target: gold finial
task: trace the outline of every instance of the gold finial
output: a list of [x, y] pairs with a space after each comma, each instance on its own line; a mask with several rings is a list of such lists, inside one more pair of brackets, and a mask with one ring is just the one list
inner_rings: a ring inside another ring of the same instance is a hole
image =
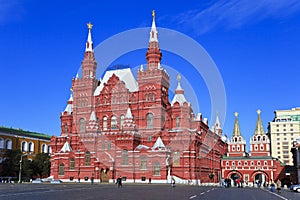
[[93, 23], [92, 25], [90, 21], [89, 23], [87, 23], [88, 30], [89, 28], [91, 30], [93, 26]]
[[177, 76], [177, 81], [179, 82], [181, 79], [181, 75], [179, 73]]
[[259, 108], [257, 111], [258, 116], [259, 114], [260, 116], [261, 111]]
[[235, 117], [238, 117], [238, 112], [236, 112], [234, 113]]
[[155, 10], [152, 10], [152, 17], [155, 18]]

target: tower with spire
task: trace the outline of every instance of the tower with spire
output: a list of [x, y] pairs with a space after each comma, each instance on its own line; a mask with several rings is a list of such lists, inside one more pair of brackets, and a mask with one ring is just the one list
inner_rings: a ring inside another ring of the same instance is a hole
[[[211, 173], [219, 174], [221, 170], [220, 165], [221, 156], [227, 151], [227, 143], [214, 131], [209, 129], [208, 121], [199, 114], [195, 119], [191, 105], [188, 101], [183, 88], [184, 84], [179, 74], [177, 78], [177, 86], [174, 97], [170, 102], [169, 97], [169, 89], [170, 83], [168, 74], [161, 64], [162, 54], [159, 46], [158, 35], [155, 19], [155, 12], [153, 11], [147, 52], [145, 56], [147, 64], [140, 67], [136, 80], [130, 68], [115, 69], [111, 68], [106, 70], [102, 78], [98, 81], [96, 77], [97, 64], [95, 58], [92, 37], [92, 23], [87, 23], [88, 33], [80, 72], [72, 81], [71, 94], [64, 111], [61, 115], [61, 135], [57, 137], [53, 136], [51, 140], [51, 147], [54, 151], [51, 155], [51, 174], [56, 179], [67, 181], [81, 180], [87, 182], [87, 178], [92, 177], [101, 182], [111, 182], [121, 175], [129, 182], [138, 182], [145, 183], [149, 181], [160, 183], [170, 182], [172, 176], [182, 183], [187, 183], [191, 181], [195, 184], [199, 182], [219, 182], [219, 176], [212, 177]], [[219, 130], [219, 121], [217, 117], [216, 130]], [[234, 144], [237, 149], [239, 138], [236, 133], [238, 139]], [[240, 150], [244, 149], [244, 145], [240, 144]]]
[[257, 110], [257, 118], [256, 127], [254, 133], [254, 134], [250, 139], [250, 155], [253, 156], [270, 156], [270, 140], [268, 136], [265, 132], [263, 126], [260, 114], [261, 114], [261, 110]]
[[72, 81], [72, 89], [74, 98], [73, 103], [73, 123], [77, 126], [73, 126], [73, 132], [85, 133], [85, 130], [89, 120], [91, 114], [94, 109], [94, 97], [93, 95], [96, 88], [98, 82], [96, 78], [96, 72], [97, 64], [94, 56], [94, 52], [92, 38], [91, 30], [93, 25], [90, 23], [87, 24], [88, 30], [88, 35], [85, 47], [84, 57], [82, 62], [81, 69], [82, 72], [81, 76], [77, 75]]
[[[170, 83], [169, 82], [169, 76], [166, 71], [162, 68], [161, 64], [162, 52], [160, 51], [158, 39], [158, 33], [155, 22], [155, 12], [153, 9], [152, 14], [152, 25], [149, 40], [147, 54], [146, 52], [147, 68], [145, 69], [140, 69], [138, 72], [138, 78], [139, 92], [138, 97], [139, 101], [150, 105], [148, 106], [152, 108], [150, 112], [148, 108], [140, 108], [140, 112], [143, 113], [148, 112], [154, 115], [153, 128], [159, 130], [165, 126], [167, 115], [167, 109], [170, 105], [169, 106], [168, 92]], [[147, 118], [140, 118], [139, 128], [147, 128]], [[155, 116], [162, 116], [158, 117]]]
[[236, 111], [235, 113], [235, 117], [236, 117], [234, 125], [233, 134], [229, 142], [228, 147], [228, 156], [237, 157], [241, 157], [246, 155], [246, 142], [244, 138], [242, 137], [239, 125], [238, 117], [238, 113]]

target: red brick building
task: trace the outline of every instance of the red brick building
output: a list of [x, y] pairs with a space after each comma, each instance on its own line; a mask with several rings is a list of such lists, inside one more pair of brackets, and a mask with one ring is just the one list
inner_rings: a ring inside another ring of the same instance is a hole
[[177, 182], [188, 183], [219, 182], [221, 172], [220, 159], [227, 150], [227, 145], [224, 141], [218, 118], [213, 130], [209, 129], [207, 120], [199, 113], [195, 118], [191, 105], [184, 96], [184, 91], [180, 84], [180, 74], [177, 78], [178, 84], [173, 100], [169, 100], [170, 77], [166, 71], [161, 65], [162, 53], [159, 47], [158, 37], [154, 13], [148, 47], [146, 54], [147, 65], [145, 69], [141, 67], [138, 71], [136, 80], [130, 68], [109, 70], [105, 73], [101, 80], [96, 80], [96, 72], [97, 64], [95, 59], [91, 34], [92, 25], [88, 23], [88, 37], [82, 63], [82, 75], [72, 79], [72, 93], [65, 110], [61, 115], [61, 136], [52, 136], [51, 141], [51, 174], [56, 179], [60, 179], [64, 181], [88, 181], [92, 178], [96, 181], [111, 182], [121, 175], [127, 182], [152, 182], [168, 183], [173, 177]]
[[271, 157], [270, 140], [264, 131], [260, 115], [260, 110], [258, 110], [258, 116], [257, 120], [256, 127], [254, 134], [250, 139], [250, 151], [248, 154], [246, 151], [246, 141], [242, 136], [240, 130], [238, 120], [238, 113], [234, 113], [236, 117], [234, 127], [233, 134], [231, 138], [228, 143], [228, 151], [227, 155], [223, 156], [221, 163], [222, 169], [222, 177], [226, 179], [231, 179], [233, 185], [238, 179], [242, 179], [251, 186], [259, 181], [262, 185], [264, 182], [268, 183], [271, 181], [277, 181], [277, 179], [284, 180], [284, 173], [285, 164], [281, 163], [278, 159]]

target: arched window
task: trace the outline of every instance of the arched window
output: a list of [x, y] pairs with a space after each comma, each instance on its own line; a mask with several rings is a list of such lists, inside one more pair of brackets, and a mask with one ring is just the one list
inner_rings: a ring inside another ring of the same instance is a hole
[[123, 150], [122, 153], [122, 165], [128, 165], [128, 151], [127, 150]]
[[180, 164], [180, 153], [181, 152], [177, 151], [175, 153], [174, 151], [173, 158], [173, 165], [175, 166], [179, 166]]
[[27, 150], [27, 142], [25, 141], [23, 141], [21, 145], [21, 150], [22, 152], [26, 152]]
[[104, 97], [104, 104], [105, 106], [107, 102], [107, 98], [105, 97]]
[[107, 116], [103, 117], [103, 130], [107, 130], [107, 117], [105, 117]]
[[75, 160], [76, 159], [72, 158], [70, 160], [70, 170], [74, 170], [75, 168]]
[[64, 126], [64, 132], [67, 133], [68, 133], [68, 125], [66, 123]]
[[64, 164], [62, 162], [59, 166], [59, 175], [64, 175]]
[[141, 159], [141, 169], [147, 169], [147, 160], [145, 156], [142, 156]]
[[148, 113], [147, 116], [147, 128], [153, 128], [153, 114], [152, 113]]
[[29, 152], [34, 152], [34, 143], [30, 142], [29, 141], [28, 148]]
[[260, 150], [264, 150], [264, 147], [261, 143], [260, 148]]
[[0, 148], [4, 148], [4, 139], [2, 138], [0, 138]]
[[80, 120], [80, 125], [79, 132], [82, 132], [80, 133], [85, 132], [85, 120], [86, 119], [82, 118]]
[[6, 141], [5, 148], [11, 150], [12, 148], [12, 140], [11, 139], [7, 139]]
[[120, 120], [120, 127], [122, 128], [123, 125], [125, 120], [125, 116], [123, 115], [121, 115]]
[[85, 165], [88, 166], [90, 165], [90, 153], [88, 150], [85, 154]]
[[42, 144], [42, 153], [46, 153], [46, 144]]
[[146, 98], [145, 98], [147, 102], [148, 100], [148, 94], [146, 94]]
[[179, 116], [176, 116], [176, 127], [179, 127]]
[[112, 116], [111, 119], [111, 129], [117, 129], [117, 117], [116, 116]]
[[50, 145], [48, 145], [48, 147], [47, 152], [50, 153], [52, 152]]
[[111, 150], [111, 142], [112, 141], [108, 140], [107, 149], [110, 150]]
[[155, 162], [154, 165], [154, 176], [159, 176], [160, 174], [160, 163], [159, 162]]

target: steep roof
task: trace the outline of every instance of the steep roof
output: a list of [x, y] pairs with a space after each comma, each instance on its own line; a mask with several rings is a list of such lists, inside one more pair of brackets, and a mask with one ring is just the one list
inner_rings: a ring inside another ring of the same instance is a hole
[[183, 106], [183, 105], [185, 102], [189, 104], [186, 99], [184, 95], [184, 90], [182, 88], [180, 83], [181, 77], [179, 74], [177, 77], [178, 84], [177, 87], [175, 91], [175, 94], [172, 100], [171, 104], [172, 106], [177, 102], [181, 105], [179, 106]]
[[61, 152], [65, 152], [63, 153], [68, 152], [72, 151], [72, 149], [69, 143], [66, 141], [63, 146], [61, 150]]
[[238, 114], [239, 113], [235, 112], [235, 117], [236, 117], [234, 125], [233, 136], [241, 136], [239, 124], [238, 119]]
[[161, 138], [159, 137], [158, 137], [155, 143], [152, 148], [154, 151], [156, 148], [160, 149], [161, 148], [165, 148], [165, 146]]
[[115, 74], [119, 79], [125, 83], [125, 87], [131, 92], [139, 91], [138, 90], [138, 84], [134, 77], [130, 68], [127, 68], [123, 69], [119, 69], [107, 71], [106, 72], [100, 84], [96, 89], [94, 93], [94, 97], [95, 96], [99, 95], [103, 88], [105, 83], [107, 83], [110, 78]]
[[6, 134], [15, 135], [25, 137], [30, 137], [39, 139], [50, 140], [51, 136], [49, 135], [48, 135], [41, 133], [33, 132], [29, 131], [25, 131], [21, 129], [17, 129], [2, 127], [0, 127], [0, 136], [1, 134], [1, 133]]
[[265, 133], [262, 123], [261, 117], [260, 115], [261, 111], [259, 109], [257, 112], [258, 116], [256, 125], [255, 134], [256, 135], [261, 135], [265, 134]]

